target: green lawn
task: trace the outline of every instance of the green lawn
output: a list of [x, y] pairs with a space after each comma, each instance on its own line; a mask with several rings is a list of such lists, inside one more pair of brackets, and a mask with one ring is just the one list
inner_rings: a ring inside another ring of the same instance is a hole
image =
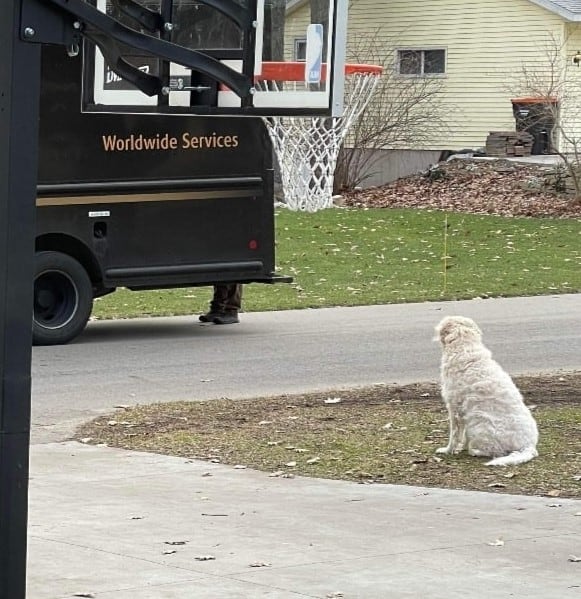
[[[496, 296], [513, 296], [581, 292], [581, 219], [549, 219], [513, 218], [422, 210], [366, 209], [333, 209], [310, 214], [278, 210], [276, 222], [278, 271], [294, 276], [293, 284], [245, 286], [244, 311], [256, 311], [319, 307], [379, 304]], [[149, 315], [172, 315], [197, 313], [206, 309], [211, 293], [208, 287], [139, 292], [120, 290], [95, 302], [94, 318], [119, 318]]]

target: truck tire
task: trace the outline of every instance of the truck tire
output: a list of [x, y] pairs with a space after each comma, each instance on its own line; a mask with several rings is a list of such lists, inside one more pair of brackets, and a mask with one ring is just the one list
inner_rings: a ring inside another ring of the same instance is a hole
[[93, 295], [91, 281], [85, 269], [78, 261], [66, 254], [53, 251], [45, 251], [36, 253], [35, 260], [33, 326], [33, 345], [51, 345], [64, 344], [73, 339], [83, 331], [90, 316], [93, 305]]

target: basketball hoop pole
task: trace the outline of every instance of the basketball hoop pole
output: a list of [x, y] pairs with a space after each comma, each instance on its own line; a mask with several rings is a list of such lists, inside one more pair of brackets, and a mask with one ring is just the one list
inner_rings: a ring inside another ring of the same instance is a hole
[[40, 72], [40, 45], [25, 42], [21, 37], [34, 37], [34, 28], [21, 29], [21, 0], [4, 0], [0, 5], [0, 372], [0, 598], [24, 599], [26, 589], [28, 474], [30, 419], [31, 362], [33, 281], [34, 223], [36, 193]]
[[[85, 27], [88, 34], [95, 33], [86, 24], [92, 25], [106, 45], [111, 40], [124, 40], [128, 45], [148, 50], [152, 54], [216, 76], [233, 87], [242, 98], [248, 96], [252, 79], [198, 53], [128, 29], [90, 5], [78, 0], [1, 0], [0, 5], [0, 599], [26, 599], [26, 579], [31, 380], [31, 364], [36, 193], [37, 189], [41, 44], [50, 43], [65, 46], [74, 52]], [[150, 79], [144, 83], [155, 86], [159, 83]], [[123, 67], [130, 77], [134, 69]]]

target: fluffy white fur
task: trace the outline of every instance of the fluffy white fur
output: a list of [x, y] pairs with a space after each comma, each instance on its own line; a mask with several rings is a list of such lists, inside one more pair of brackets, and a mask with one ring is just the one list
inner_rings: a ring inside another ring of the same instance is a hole
[[441, 393], [449, 413], [450, 433], [448, 446], [437, 449], [437, 453], [457, 453], [466, 448], [470, 455], [495, 458], [486, 464], [493, 466], [515, 465], [529, 461], [537, 456], [538, 429], [530, 410], [525, 406], [521, 394], [510, 377], [492, 357], [491, 352], [482, 344], [482, 332], [473, 320], [460, 316], [445, 317], [435, 328], [442, 347], [441, 374]]

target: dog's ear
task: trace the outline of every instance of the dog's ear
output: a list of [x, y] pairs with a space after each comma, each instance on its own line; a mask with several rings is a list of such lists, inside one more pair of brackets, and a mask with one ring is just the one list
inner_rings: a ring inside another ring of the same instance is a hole
[[449, 317], [442, 320], [435, 328], [437, 335], [436, 340], [439, 340], [442, 345], [446, 345], [453, 341], [457, 338], [457, 328], [456, 323]]

